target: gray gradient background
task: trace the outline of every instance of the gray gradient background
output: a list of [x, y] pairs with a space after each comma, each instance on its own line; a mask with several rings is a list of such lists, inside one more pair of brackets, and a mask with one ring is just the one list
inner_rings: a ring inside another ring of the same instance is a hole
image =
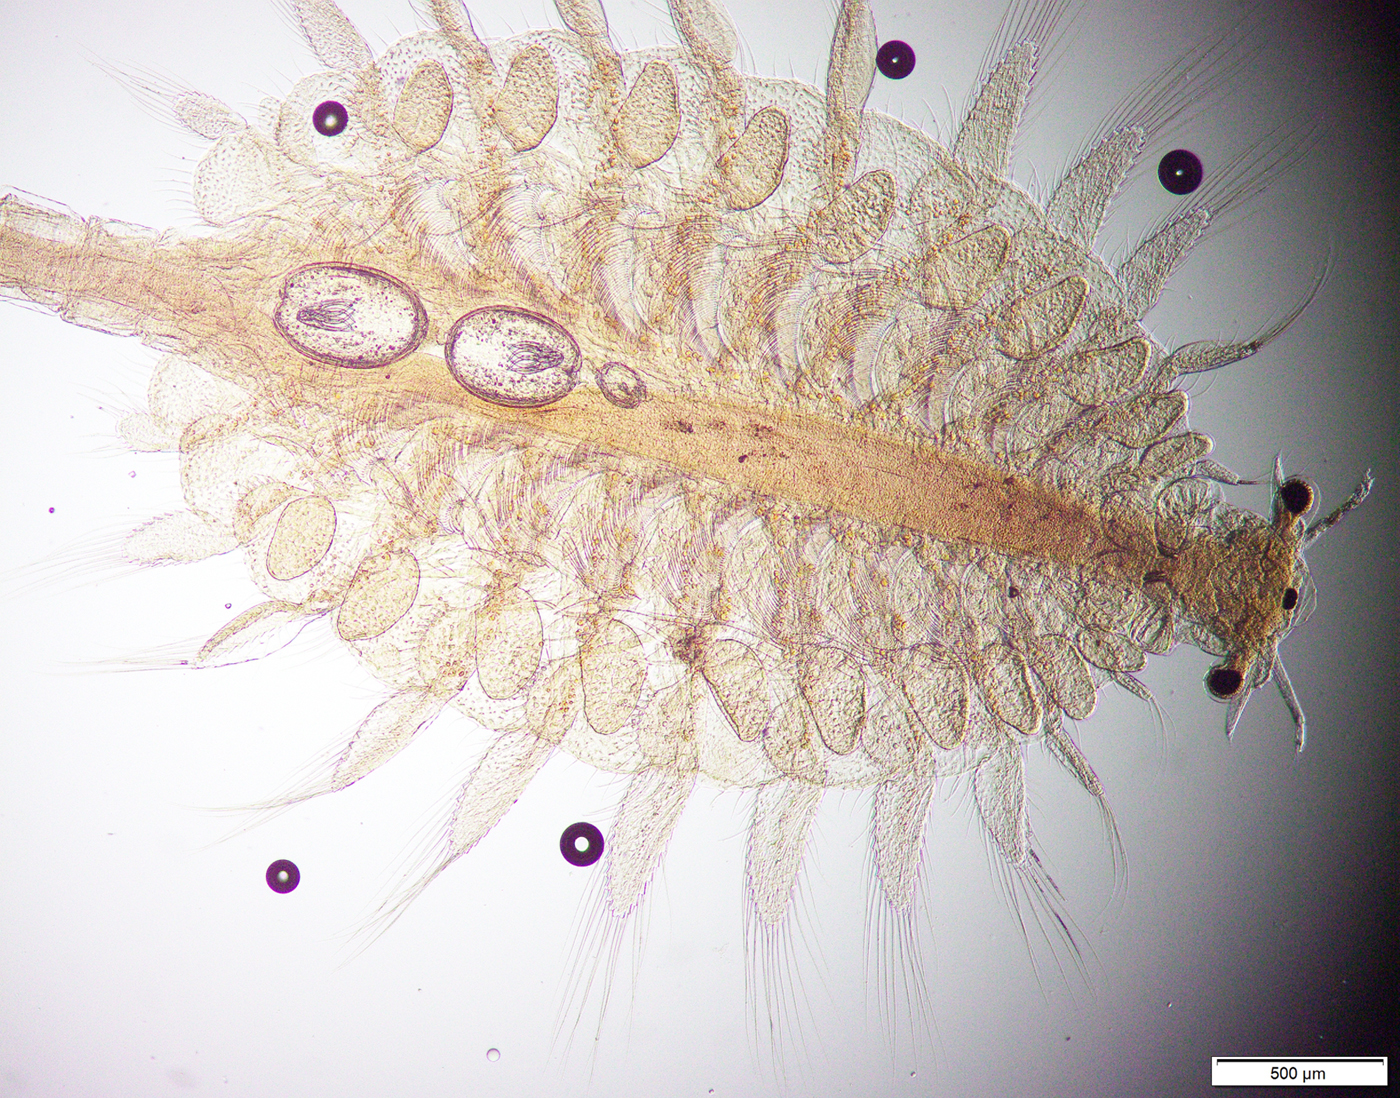
[[[1397, 637], [1396, 170], [1395, 25], [1379, 6], [1279, 3], [1257, 32], [1263, 49], [1222, 102], [1177, 138], [1216, 166], [1287, 119], [1304, 115], [1320, 128], [1315, 153], [1191, 258], [1149, 320], [1164, 343], [1248, 335], [1298, 300], [1329, 253], [1333, 273], [1309, 311], [1265, 352], [1193, 385], [1192, 425], [1215, 436], [1220, 463], [1265, 479], [1276, 451], [1314, 480], [1328, 509], [1372, 466], [1378, 486], [1365, 507], [1311, 553], [1320, 605], [1283, 647], [1313, 738], [1295, 759], [1289, 717], [1272, 688], [1256, 695], [1231, 744], [1200, 684], [1208, 659], [1184, 648], [1146, 671], [1165, 718], [1111, 688], [1077, 734], [1106, 783], [1129, 856], [1127, 887], [1118, 895], [1093, 805], [1032, 748], [1030, 768], [1035, 833], [1091, 951], [1083, 979], [1033, 937], [1039, 976], [995, 881], [966, 796], [938, 801], [928, 830], [929, 908], [926, 965], [938, 1033], [916, 1060], [905, 1039], [891, 1056], [869, 993], [864, 943], [868, 796], [831, 794], [822, 807], [802, 886], [806, 1049], [787, 1055], [787, 1094], [1205, 1094], [1211, 1055], [1397, 1053]], [[559, 830], [577, 818], [608, 825], [622, 785], [566, 757], [556, 759], [482, 845], [437, 882], [387, 935], [360, 954], [346, 942], [437, 822], [486, 736], [449, 718], [379, 775], [216, 846], [237, 820], [202, 810], [268, 796], [314, 755], [340, 744], [380, 695], [376, 685], [322, 632], [261, 664], [208, 672], [105, 673], [90, 664], [203, 637], [258, 598], [235, 558], [96, 583], [85, 573], [9, 585], [0, 609], [0, 1095], [706, 1095], [752, 1095], [780, 1090], [746, 1035], [741, 892], [748, 795], [701, 790], [686, 813], [651, 896], [639, 981], [620, 980], [596, 1054], [585, 1031], [568, 1057], [550, 1043], [572, 939], [596, 871], [568, 868], [556, 853]], [[137, 9], [56, 0], [0, 7], [0, 180], [93, 213], [158, 226], [191, 224], [187, 177], [203, 146], [143, 111], [89, 59], [156, 69], [245, 108], [316, 65], [270, 2], [146, 2]], [[139, 346], [0, 304], [2, 568], [48, 559], [76, 539], [114, 534], [179, 503], [174, 458], [124, 453], [113, 415], [139, 404], [153, 355]], [[1016, 178], [1045, 192], [1108, 108], [1141, 78], [1238, 15], [1239, 5], [1192, 3], [1089, 11], [1059, 71], [1037, 97], [1016, 156]], [[878, 79], [870, 104], [947, 135], [969, 92], [997, 16], [963, 4], [909, 5], [876, 2], [879, 33], [913, 43], [920, 66], [903, 84]], [[831, 12], [797, 1], [731, 5], [753, 70], [822, 82]], [[1172, 205], [1147, 166], [1116, 209], [1100, 247], [1117, 257]], [[406, 2], [365, 0], [344, 5], [377, 47], [417, 28]], [[626, 48], [672, 38], [664, 6], [614, 4], [614, 39]], [[558, 22], [538, 0], [474, 11], [488, 36]], [[301, 864], [302, 888], [283, 898], [261, 884], [263, 867], [280, 856]], [[1235, 504], [1263, 509], [1265, 488], [1230, 488]]]

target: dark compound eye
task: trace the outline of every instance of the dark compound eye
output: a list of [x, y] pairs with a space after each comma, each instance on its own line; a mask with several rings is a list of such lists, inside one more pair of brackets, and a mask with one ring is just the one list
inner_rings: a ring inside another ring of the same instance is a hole
[[1215, 667], [1210, 670], [1206, 677], [1206, 687], [1210, 694], [1218, 698], [1229, 698], [1238, 693], [1243, 683], [1243, 676], [1238, 670], [1228, 667]]
[[342, 104], [332, 99], [320, 103], [313, 111], [312, 119], [314, 127], [322, 136], [335, 137], [344, 131], [348, 123], [348, 112]]
[[1299, 600], [1299, 595], [1297, 589], [1290, 587], [1285, 590], [1282, 599], [1282, 608], [1286, 611], [1291, 611], [1297, 604]]
[[876, 63], [881, 74], [890, 79], [902, 79], [911, 74], [915, 67], [916, 59], [914, 51], [907, 43], [897, 40], [891, 40], [882, 44], [877, 52]]
[[1175, 195], [1184, 195], [1192, 193], [1200, 186], [1204, 175], [1202, 162], [1196, 155], [1187, 150], [1177, 149], [1166, 154], [1159, 163], [1158, 175], [1161, 183], [1166, 190]]
[[273, 891], [284, 894], [296, 889], [300, 880], [299, 868], [291, 860], [281, 859], [270, 864], [266, 872], [266, 880], [268, 885]]
[[1302, 515], [1312, 508], [1313, 502], [1313, 490], [1307, 482], [1293, 477], [1280, 486], [1278, 494], [1280, 500], [1287, 511], [1294, 516]]
[[597, 827], [589, 823], [580, 822], [571, 825], [563, 831], [560, 841], [560, 851], [565, 860], [574, 866], [585, 867], [594, 864], [601, 858], [604, 848], [603, 835]]

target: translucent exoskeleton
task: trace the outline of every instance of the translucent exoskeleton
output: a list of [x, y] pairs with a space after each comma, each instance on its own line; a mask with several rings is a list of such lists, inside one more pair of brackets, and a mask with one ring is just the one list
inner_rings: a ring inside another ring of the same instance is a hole
[[[729, 877], [746, 899], [744, 946], [753, 980], [724, 1010], [786, 1043], [821, 991], [802, 973], [804, 943], [833, 955], [823, 924], [803, 925], [793, 899], [812, 828], [835, 798], [864, 815], [870, 894], [869, 1013], [951, 1022], [939, 984], [960, 959], [917, 968], [919, 896], [975, 927], [948, 835], [971, 821], [1022, 919], [1042, 919], [1060, 963], [1093, 966], [1091, 939], [1054, 923], [1064, 905], [1042, 860], [1040, 810], [1077, 794], [1092, 819], [1118, 738], [1145, 739], [1139, 769], [1183, 798], [1202, 794], [1161, 761], [1206, 746], [1230, 758], [1242, 739], [1272, 780], [1309, 765], [1294, 760], [1313, 698], [1341, 689], [1290, 662], [1292, 689], [1276, 650], [1314, 598], [1299, 552], [1379, 458], [1358, 441], [1344, 455], [1302, 449], [1352, 429], [1347, 415], [1268, 415], [1279, 384], [1269, 369], [1250, 373], [1237, 395], [1222, 392], [1236, 372], [1299, 354], [1351, 252], [1295, 320], [1329, 261], [1325, 237], [1298, 228], [1292, 275], [1222, 314], [1198, 255], [1243, 250], [1259, 231], [1245, 199], [1280, 163], [1325, 146], [1280, 122], [1249, 122], [1259, 152], [1196, 145], [1221, 174], [1181, 202], [1154, 192], [1156, 155], [1179, 144], [1195, 99], [1106, 100], [1054, 66], [1070, 16], [1043, 5], [954, 75], [896, 14], [847, 3], [794, 68], [736, 47], [765, 14], [677, 1], [671, 22], [625, 32], [590, 3], [565, 4], [519, 36], [443, 3], [422, 13], [429, 31], [361, 33], [328, 4], [293, 4], [293, 25], [306, 33], [296, 79], [288, 75], [271, 104], [230, 86], [195, 93], [181, 65], [131, 77], [149, 104], [198, 133], [192, 210], [209, 227], [157, 236], [105, 196], [86, 205], [13, 162], [13, 185], [66, 200], [84, 216], [18, 194], [0, 210], [0, 282], [66, 319], [111, 334], [139, 333], [155, 372], [148, 404], [120, 420], [124, 442], [139, 451], [177, 454], [149, 516], [174, 512], [177, 465], [187, 512], [143, 527], [124, 552], [139, 563], [228, 557], [248, 571], [258, 597], [200, 615], [205, 637], [174, 656], [220, 667], [286, 647], [270, 664], [348, 651], [377, 682], [326, 767], [289, 790], [298, 816], [374, 788], [439, 735], [471, 720], [453, 769], [465, 768], [421, 875], [483, 854], [554, 757], [625, 775], [610, 798], [607, 856], [593, 871], [597, 904], [583, 918], [569, 1009], [587, 1002], [583, 1035], [694, 789], [736, 790], [727, 827], [746, 836]], [[1036, 66], [1084, 120], [1052, 123], [1048, 156], [1012, 144]], [[222, 681], [254, 684], [257, 664], [188, 677], [217, 699], [188, 704], [242, 767], [266, 762], [223, 720]], [[1246, 71], [1247, 35], [1187, 56], [1195, 87], [1223, 102]], [[1114, 691], [1158, 694], [1167, 730], [1075, 725]], [[918, 50], [920, 69], [893, 92], [872, 75], [874, 45], [897, 35]], [[1192, 695], [1157, 682], [1147, 657], [1184, 642], [1215, 655], [1193, 663]], [[262, 724], [326, 722], [315, 697], [269, 697]], [[934, 93], [932, 118], [909, 90], [927, 69], [955, 92], [950, 112]], [[1216, 742], [1222, 712], [1194, 702], [1205, 681], [1235, 726], [1229, 750]], [[1168, 69], [1169, 55], [1127, 71], [1120, 90]], [[1044, 999], [1003, 1000], [998, 1017], [1044, 1012]], [[1296, 399], [1319, 400], [1320, 344]], [[1003, 930], [991, 950], [1025, 964], [1021, 942]], [[1225, 792], [1217, 835], [1229, 835], [1238, 797]], [[1101, 229], [1119, 175], [1126, 205]], [[1355, 584], [1355, 571], [1319, 563], [1319, 575]], [[1259, 429], [1263, 451], [1226, 448]]]

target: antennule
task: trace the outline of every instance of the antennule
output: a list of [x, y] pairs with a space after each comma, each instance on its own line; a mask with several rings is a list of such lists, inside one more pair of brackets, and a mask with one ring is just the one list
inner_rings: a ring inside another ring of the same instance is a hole
[[1296, 752], [1301, 754], [1306, 744], [1306, 718], [1280, 657], [1276, 655], [1273, 663], [1272, 676], [1285, 703], [1294, 719], [1296, 732], [1295, 737]]
[[1372, 472], [1368, 469], [1355, 490], [1341, 505], [1324, 518], [1317, 521], [1308, 528], [1301, 542], [1301, 548], [1307, 548], [1324, 533], [1339, 523], [1343, 517], [1361, 504], [1369, 493], [1374, 483]]

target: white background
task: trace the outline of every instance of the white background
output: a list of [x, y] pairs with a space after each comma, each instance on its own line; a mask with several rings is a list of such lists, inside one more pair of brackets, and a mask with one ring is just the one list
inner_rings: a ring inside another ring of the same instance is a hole
[[[741, 904], [747, 795], [703, 789], [687, 810], [651, 896], [636, 984], [625, 963], [597, 1045], [590, 1011], [569, 1048], [554, 1033], [566, 978], [592, 957], [574, 943], [597, 873], [561, 861], [558, 832], [579, 818], [607, 827], [622, 786], [565, 757], [551, 763], [501, 824], [368, 949], [349, 939], [435, 830], [486, 734], [448, 717], [374, 778], [217, 843], [250, 817], [206, 810], [267, 799], [310, 760], [343, 744], [380, 691], [325, 632], [259, 664], [206, 672], [112, 670], [154, 650], [181, 656], [258, 597], [236, 557], [118, 577], [103, 556], [126, 528], [180, 505], [174, 459], [125, 452], [114, 421], [141, 402], [153, 352], [0, 303], [1, 567], [10, 569], [0, 605], [0, 1095], [615, 1095], [1204, 1094], [1211, 1054], [1395, 1053], [1393, 980], [1369, 951], [1394, 931], [1397, 447], [1392, 89], [1375, 85], [1364, 58], [1393, 57], [1394, 35], [1323, 5], [1278, 5], [1230, 93], [1153, 153], [1099, 243], [1118, 258], [1173, 204], [1155, 181], [1155, 156], [1184, 143], [1215, 167], [1289, 120], [1318, 128], [1313, 152], [1190, 259], [1149, 321], [1164, 343], [1250, 335], [1297, 301], [1330, 255], [1332, 275], [1304, 317], [1264, 352], [1192, 386], [1192, 425], [1215, 436], [1219, 462], [1265, 481], [1276, 452], [1313, 480], [1329, 509], [1373, 466], [1377, 492], [1311, 554], [1320, 607], [1282, 650], [1312, 728], [1308, 752], [1295, 759], [1290, 718], [1271, 687], [1255, 696], [1231, 744], [1200, 684], [1208, 659], [1189, 649], [1155, 660], [1145, 674], [1163, 714], [1110, 688], [1077, 734], [1108, 788], [1130, 859], [1126, 888], [1113, 896], [1113, 873], [1093, 804], [1032, 750], [1033, 826], [1088, 948], [1083, 977], [1031, 933], [1035, 966], [994, 875], [967, 797], [956, 791], [935, 806], [928, 835], [929, 901], [925, 965], [936, 1031], [916, 1056], [904, 1028], [891, 1052], [866, 951], [868, 797], [833, 793], [822, 806], [804, 877], [796, 968], [809, 1007], [777, 1070], [748, 1033]], [[161, 227], [194, 224], [187, 181], [203, 145], [143, 108], [93, 62], [157, 71], [249, 111], [263, 94], [281, 95], [317, 64], [276, 6], [259, 0], [111, 5], [55, 0], [0, 9], [0, 187], [25, 189], [89, 213]], [[1119, 96], [1233, 17], [1233, 4], [1089, 11], [1032, 108], [1016, 177], [1043, 195]], [[869, 104], [949, 137], [996, 24], [977, 4], [879, 4], [880, 36], [910, 41], [920, 61], [908, 81], [878, 79]], [[832, 12], [795, 2], [731, 5], [751, 71], [823, 82]], [[401, 0], [345, 4], [376, 50], [423, 25]], [[632, 2], [610, 10], [615, 40], [624, 49], [674, 38], [664, 8]], [[474, 10], [487, 37], [560, 22], [536, 0]], [[301, 865], [302, 887], [279, 897], [261, 882], [266, 864], [284, 856]], [[1262, 510], [1266, 489], [1239, 487], [1230, 500]], [[1389, 988], [1391, 1043], [1370, 1003]]]

